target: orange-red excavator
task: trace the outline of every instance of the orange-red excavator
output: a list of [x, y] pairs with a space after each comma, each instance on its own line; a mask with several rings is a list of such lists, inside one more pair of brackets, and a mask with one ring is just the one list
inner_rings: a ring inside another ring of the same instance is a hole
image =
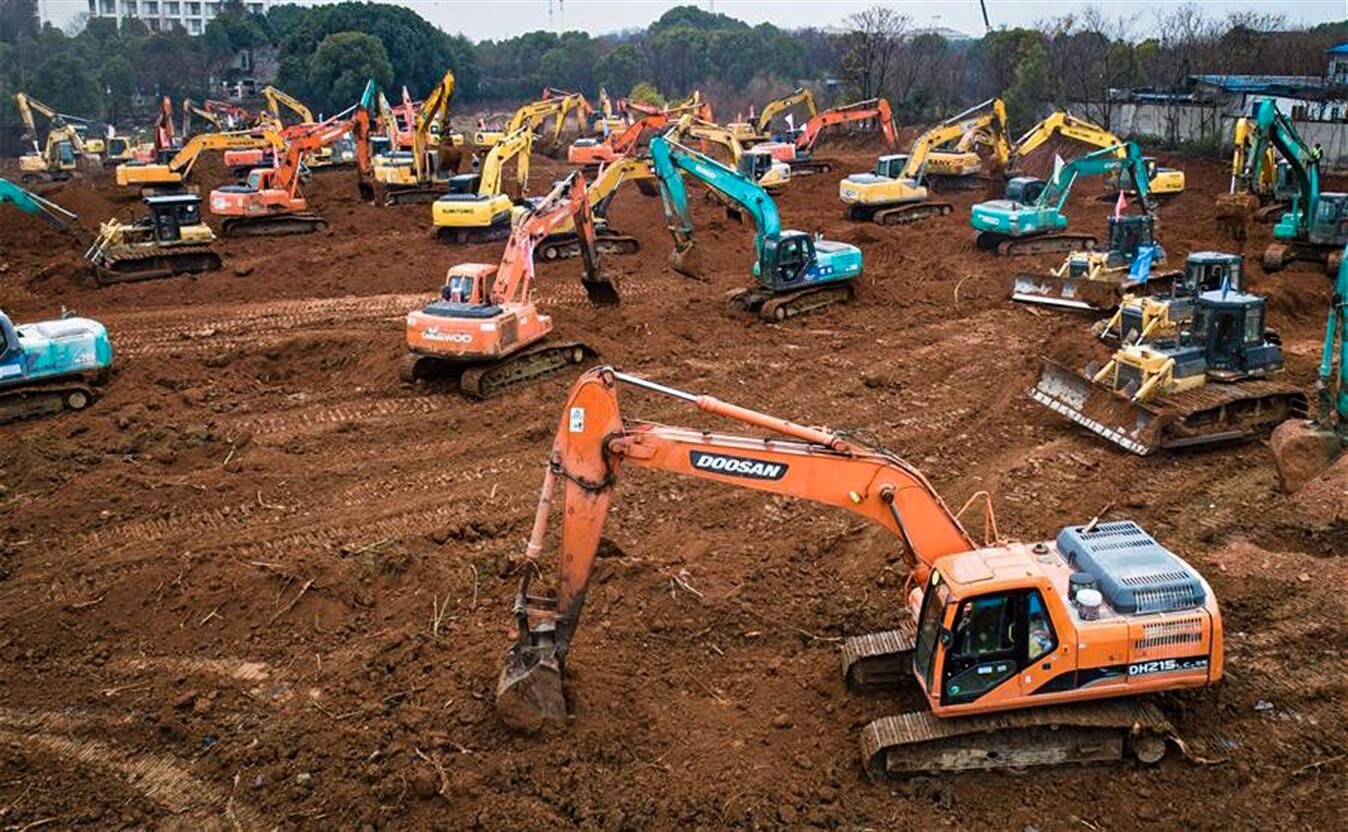
[[579, 138], [568, 149], [568, 163], [596, 168], [601, 164], [612, 163], [635, 152], [642, 135], [648, 130], [657, 130], [668, 126], [680, 116], [670, 111], [663, 111], [654, 114], [646, 115], [634, 122], [618, 135], [611, 134], [603, 138]]
[[210, 193], [210, 209], [213, 214], [225, 217], [221, 230], [225, 237], [290, 235], [322, 231], [327, 225], [322, 216], [309, 210], [308, 201], [299, 188], [304, 157], [313, 151], [330, 146], [350, 133], [355, 133], [362, 199], [372, 198], [373, 186], [369, 180], [372, 167], [368, 141], [369, 119], [365, 109], [358, 109], [350, 119], [326, 121], [287, 143], [284, 157], [279, 166], [258, 168], [251, 171], [244, 184], [223, 186]]
[[806, 175], [831, 171], [831, 164], [825, 160], [814, 159], [812, 155], [813, 149], [820, 135], [825, 128], [846, 124], [873, 121], [882, 133], [889, 148], [894, 149], [897, 144], [897, 132], [889, 102], [882, 97], [853, 103], [829, 109], [811, 117], [797, 134], [794, 142], [766, 142], [755, 145], [756, 152], [768, 152], [775, 159], [789, 164], [793, 174]]
[[552, 318], [537, 309], [532, 293], [535, 246], [571, 221], [584, 263], [582, 282], [590, 301], [598, 305], [616, 305], [619, 301], [616, 283], [599, 269], [593, 216], [583, 176], [577, 171], [516, 218], [500, 264], [463, 263], [450, 268], [439, 300], [407, 315], [408, 358], [402, 377], [411, 382], [434, 377], [442, 367], [459, 371], [460, 391], [478, 400], [495, 396], [519, 384], [549, 375], [595, 356], [595, 350], [580, 342], [545, 342], [553, 327]]
[[[861, 732], [862, 759], [873, 778], [891, 774], [1117, 759], [1129, 751], [1148, 764], [1161, 760], [1175, 729], [1152, 703], [1123, 696], [1212, 685], [1222, 676], [1222, 627], [1217, 601], [1204, 578], [1130, 520], [1100, 521], [1064, 528], [1053, 541], [1028, 544], [999, 541], [989, 505], [985, 512], [985, 544], [978, 545], [920, 472], [893, 453], [852, 432], [810, 427], [601, 367], [585, 373], [570, 390], [549, 458], [514, 609], [519, 630], [498, 682], [496, 707], [506, 724], [528, 731], [565, 718], [564, 669], [581, 617], [597, 549], [624, 463], [844, 508], [892, 532], [912, 574], [892, 630], [847, 638], [842, 647], [843, 672], [851, 688], [875, 688], [914, 679], [927, 708], [871, 721]], [[620, 383], [665, 396], [773, 435], [752, 438], [624, 419], [617, 400]], [[555, 493], [561, 487], [562, 518], [556, 583], [548, 592], [535, 587]]]

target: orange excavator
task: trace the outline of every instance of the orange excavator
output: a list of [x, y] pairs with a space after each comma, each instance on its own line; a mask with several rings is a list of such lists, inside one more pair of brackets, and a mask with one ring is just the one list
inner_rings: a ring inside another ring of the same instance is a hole
[[[863, 760], [871, 776], [1115, 759], [1129, 751], [1147, 764], [1162, 759], [1175, 730], [1156, 706], [1133, 695], [1214, 685], [1222, 674], [1222, 626], [1216, 597], [1202, 576], [1131, 521], [1100, 521], [1064, 528], [1053, 541], [1026, 544], [999, 540], [987, 493], [975, 494], [964, 507], [984, 499], [984, 544], [977, 544], [920, 471], [857, 432], [810, 427], [601, 367], [586, 372], [569, 391], [549, 458], [513, 611], [519, 630], [497, 685], [496, 711], [509, 726], [529, 732], [567, 717], [562, 678], [582, 614], [598, 545], [625, 464], [826, 504], [852, 512], [892, 533], [912, 575], [896, 614], [896, 629], [847, 638], [842, 645], [842, 669], [850, 687], [862, 690], [913, 681], [927, 708], [874, 720], [861, 730]], [[772, 436], [739, 436], [624, 419], [617, 394], [622, 383], [676, 400]], [[536, 589], [551, 511], [556, 498], [563, 504], [555, 586]]]
[[568, 149], [568, 163], [596, 168], [601, 164], [608, 164], [635, 153], [642, 136], [648, 130], [658, 130], [668, 126], [680, 117], [681, 112], [673, 111], [662, 111], [657, 113], [646, 115], [632, 123], [621, 133], [616, 135], [612, 134], [602, 139], [584, 138], [577, 139]]
[[884, 137], [889, 148], [894, 149], [897, 144], [897, 132], [889, 102], [882, 97], [836, 107], [813, 115], [800, 130], [793, 142], [766, 142], [755, 145], [755, 151], [769, 153], [775, 159], [789, 164], [793, 174], [806, 175], [831, 171], [831, 163], [813, 158], [812, 151], [823, 129], [840, 125], [874, 121]]
[[463, 263], [450, 268], [439, 300], [407, 315], [407, 341], [410, 352], [402, 374], [406, 382], [433, 378], [443, 368], [458, 370], [460, 390], [471, 398], [485, 399], [525, 382], [551, 374], [595, 356], [595, 350], [581, 342], [545, 342], [553, 327], [552, 318], [537, 309], [532, 293], [535, 246], [566, 224], [573, 223], [584, 264], [582, 282], [589, 299], [597, 305], [616, 305], [619, 299], [616, 284], [599, 270], [593, 215], [583, 176], [576, 171], [516, 218], [500, 264]]
[[322, 216], [309, 210], [307, 199], [300, 189], [301, 173], [306, 155], [335, 143], [349, 134], [355, 134], [361, 199], [372, 199], [374, 191], [370, 178], [372, 167], [369, 145], [370, 116], [367, 107], [357, 107], [355, 113], [348, 119], [331, 119], [314, 127], [286, 144], [284, 158], [279, 166], [253, 169], [244, 184], [223, 186], [210, 193], [210, 209], [213, 214], [225, 217], [221, 231], [225, 237], [252, 236], [274, 236], [310, 233], [323, 230], [327, 225]]

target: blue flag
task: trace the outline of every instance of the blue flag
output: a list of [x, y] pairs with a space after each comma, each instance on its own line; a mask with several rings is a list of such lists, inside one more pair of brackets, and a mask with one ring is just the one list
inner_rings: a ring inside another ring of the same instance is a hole
[[1138, 282], [1145, 284], [1148, 279], [1156, 250], [1156, 246], [1139, 247], [1138, 252], [1131, 264], [1129, 276]]

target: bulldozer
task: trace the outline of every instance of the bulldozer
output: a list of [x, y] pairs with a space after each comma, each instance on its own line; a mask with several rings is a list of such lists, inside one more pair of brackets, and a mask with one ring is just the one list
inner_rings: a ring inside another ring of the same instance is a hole
[[1268, 431], [1287, 418], [1307, 413], [1307, 399], [1300, 389], [1275, 377], [1285, 368], [1281, 347], [1265, 328], [1266, 301], [1258, 295], [1218, 290], [1201, 293], [1196, 299], [1190, 325], [1175, 340], [1123, 345], [1103, 367], [1087, 366], [1084, 376], [1045, 358], [1042, 374], [1029, 395], [1036, 401], [1137, 455], [1148, 455], [1158, 450], [1244, 440]]
[[85, 255], [99, 285], [164, 278], [187, 273], [200, 273], [218, 270], [222, 265], [220, 256], [212, 247], [217, 238], [201, 216], [201, 198], [198, 194], [180, 193], [144, 197], [143, 201], [150, 211], [148, 216], [127, 223], [112, 219], [102, 224], [98, 235]]
[[1150, 282], [1138, 287], [1147, 289], [1151, 294], [1126, 294], [1112, 316], [1096, 325], [1095, 330], [1100, 339], [1132, 344], [1177, 337], [1180, 330], [1192, 320], [1196, 299], [1203, 293], [1224, 288], [1239, 292], [1244, 290], [1244, 264], [1243, 255], [1207, 251], [1190, 253], [1183, 273], [1174, 280], [1168, 289], [1159, 290]]
[[1020, 273], [1013, 277], [1010, 298], [1017, 302], [1085, 310], [1105, 310], [1114, 308], [1125, 295], [1144, 285], [1157, 291], [1168, 291], [1181, 273], [1176, 271], [1152, 273], [1149, 266], [1165, 263], [1167, 253], [1154, 237], [1154, 216], [1150, 214], [1126, 215], [1120, 213], [1108, 218], [1109, 246], [1105, 251], [1078, 251], [1070, 253], [1061, 265], [1047, 274]]
[[[524, 733], [567, 722], [566, 662], [575, 648], [596, 556], [616, 492], [627, 481], [640, 485], [642, 468], [825, 505], [850, 512], [890, 533], [911, 577], [895, 605], [893, 629], [850, 636], [841, 644], [841, 674], [852, 691], [906, 688], [921, 707], [871, 720], [860, 730], [861, 764], [873, 779], [930, 772], [1117, 760], [1131, 754], [1147, 765], [1161, 761], [1175, 730], [1156, 706], [1138, 695], [1211, 686], [1222, 677], [1222, 620], [1213, 590], [1195, 569], [1129, 520], [1094, 521], [1061, 529], [1053, 540], [1027, 543], [1000, 540], [988, 495], [986, 500], [984, 541], [977, 543], [920, 471], [861, 432], [812, 427], [600, 366], [575, 382], [562, 408], [523, 562], [512, 614], [518, 632], [504, 659], [496, 690], [496, 713], [507, 726]], [[660, 397], [746, 428], [744, 436], [625, 418], [618, 398], [622, 389]], [[562, 518], [555, 551], [555, 577], [542, 577], [553, 507]]]

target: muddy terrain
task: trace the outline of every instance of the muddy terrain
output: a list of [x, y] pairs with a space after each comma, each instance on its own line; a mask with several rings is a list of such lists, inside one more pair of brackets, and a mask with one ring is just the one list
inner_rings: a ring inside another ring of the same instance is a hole
[[[634, 470], [622, 477], [583, 625], [568, 664], [574, 718], [532, 738], [511, 734], [491, 710], [496, 676], [514, 628], [509, 614], [546, 456], [572, 372], [478, 404], [445, 385], [411, 387], [399, 382], [404, 313], [433, 296], [450, 264], [499, 260], [501, 244], [454, 247], [434, 240], [428, 206], [377, 207], [359, 202], [353, 170], [318, 171], [307, 191], [330, 228], [315, 236], [221, 241], [222, 272], [98, 290], [82, 265], [83, 244], [12, 210], [0, 211], [0, 306], [21, 322], [72, 311], [106, 322], [117, 352], [115, 376], [89, 411], [0, 427], [0, 824], [6, 828], [213, 829], [820, 828], [1046, 830], [1202, 829], [1319, 830], [1340, 826], [1348, 805], [1348, 601], [1348, 497], [1337, 475], [1291, 499], [1281, 494], [1267, 442], [1137, 458], [1064, 421], [1027, 397], [1043, 354], [1080, 366], [1105, 354], [1084, 317], [1008, 303], [1004, 280], [1017, 269], [1055, 266], [1058, 256], [1010, 260], [974, 250], [967, 209], [983, 192], [954, 193], [951, 216], [897, 229], [847, 222], [836, 193], [840, 175], [869, 167], [880, 147], [842, 140], [815, 153], [838, 161], [832, 173], [796, 179], [778, 201], [786, 225], [861, 245], [866, 265], [856, 302], [772, 326], [729, 309], [724, 295], [749, 282], [753, 234], [699, 198], [695, 209], [706, 282], [674, 274], [660, 201], [625, 189], [610, 210], [611, 224], [641, 240], [639, 255], [604, 259], [622, 283], [619, 308], [588, 305], [575, 260], [539, 266], [538, 296], [563, 337], [593, 344], [604, 363], [800, 422], [864, 429], [921, 469], [952, 506], [989, 490], [1002, 536], [1038, 540], [1097, 515], [1132, 518], [1206, 574], [1223, 606], [1227, 676], [1217, 687], [1155, 700], [1210, 764], [1172, 753], [1155, 768], [1135, 763], [869, 783], [859, 764], [857, 729], [905, 703], [847, 694], [837, 666], [840, 637], [893, 625], [904, 577], [896, 540], [850, 515], [807, 503]], [[1288, 356], [1288, 378], [1310, 391], [1318, 359], [1330, 282], [1304, 265], [1269, 277], [1255, 265], [1271, 230], [1258, 225], [1243, 247]], [[1189, 189], [1161, 209], [1160, 235], [1175, 264], [1189, 251], [1233, 247], [1216, 230], [1211, 198], [1228, 184], [1222, 164], [1176, 157]], [[105, 174], [69, 183], [48, 194], [92, 228], [115, 213], [137, 209]], [[675, 401], [625, 391], [627, 416], [683, 425], [716, 425]], [[1102, 232], [1110, 206], [1090, 181], [1079, 184], [1069, 210], [1072, 226]], [[536, 159], [533, 193], [566, 171], [562, 163]], [[224, 180], [224, 170], [204, 162], [193, 176], [203, 190]]]

